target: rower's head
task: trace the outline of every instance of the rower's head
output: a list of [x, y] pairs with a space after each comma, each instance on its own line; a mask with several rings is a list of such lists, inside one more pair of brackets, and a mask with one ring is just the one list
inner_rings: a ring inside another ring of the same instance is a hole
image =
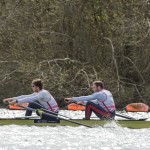
[[32, 81], [32, 88], [33, 92], [38, 92], [42, 90], [43, 88], [43, 83], [41, 79], [36, 79]]
[[93, 92], [98, 92], [102, 90], [103, 90], [104, 86], [104, 83], [101, 81], [94, 81], [92, 87]]

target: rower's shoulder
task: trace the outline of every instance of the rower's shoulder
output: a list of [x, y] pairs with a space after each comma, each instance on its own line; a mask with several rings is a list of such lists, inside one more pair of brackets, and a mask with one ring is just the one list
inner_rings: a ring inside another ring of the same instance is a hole
[[44, 89], [43, 89], [39, 92], [42, 94], [50, 94], [50, 92]]
[[104, 93], [113, 94], [108, 90], [104, 89], [101, 91], [100, 92]]
[[38, 93], [44, 93], [49, 92], [47, 90], [43, 89]]

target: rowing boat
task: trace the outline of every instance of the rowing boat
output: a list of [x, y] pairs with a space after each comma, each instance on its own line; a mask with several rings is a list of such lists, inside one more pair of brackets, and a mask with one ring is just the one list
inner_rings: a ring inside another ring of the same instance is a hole
[[[117, 116], [121, 117], [128, 120], [112, 120], [107, 121], [96, 119], [87, 120], [79, 119], [72, 119], [66, 116], [58, 114], [42, 108], [40, 109], [34, 109], [32, 108], [19, 105], [18, 105], [19, 107], [35, 112], [39, 114], [41, 118], [38, 117], [38, 116], [35, 118], [32, 117], [34, 116], [29, 116], [13, 118], [0, 118], [0, 125], [13, 125], [11, 124], [20, 125], [27, 125], [32, 126], [30, 125], [41, 126], [78, 126], [80, 125], [91, 128], [96, 126], [100, 126], [105, 127], [109, 125], [110, 128], [111, 126], [111, 125], [115, 123], [117, 125], [123, 127], [138, 129], [143, 128], [150, 128], [150, 121], [144, 121], [148, 119], [149, 118], [143, 118], [137, 119], [133, 117], [129, 117], [131, 116], [116, 113], [116, 117]], [[45, 118], [49, 120], [42, 120], [44, 119], [44, 115], [45, 116], [47, 117]], [[43, 119], [41, 119], [42, 117]]]
[[[30, 119], [24, 118], [0, 118], [0, 125], [23, 125], [34, 126], [32, 125], [39, 126], [78, 126], [80, 125], [69, 122], [65, 120], [57, 119], [57, 118], [53, 120], [44, 120], [36, 118], [34, 119], [28, 118]], [[115, 123], [116, 124], [119, 126], [124, 127], [136, 129], [146, 128], [150, 128], [150, 121], [146, 121], [132, 120], [124, 120], [106, 121], [98, 120], [94, 119], [90, 120], [76, 119], [71, 119], [74, 121], [78, 122], [82, 124], [86, 124], [86, 125], [94, 127], [98, 126], [107, 127], [109, 124], [111, 128], [111, 124]]]

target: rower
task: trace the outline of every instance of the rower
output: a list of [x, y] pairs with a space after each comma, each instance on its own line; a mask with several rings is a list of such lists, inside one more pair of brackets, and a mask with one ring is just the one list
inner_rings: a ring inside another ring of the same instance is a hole
[[113, 98], [113, 97], [110, 91], [104, 89], [104, 85], [102, 81], [95, 81], [94, 83], [93, 81], [92, 89], [94, 93], [92, 95], [84, 96], [79, 97], [65, 98], [65, 102], [68, 103], [74, 102], [81, 103], [85, 101], [87, 101], [86, 105], [85, 114], [85, 119], [88, 120], [90, 119], [92, 111], [93, 112], [102, 120], [110, 120], [114, 119], [115, 115], [116, 107], [115, 109], [115, 104]]
[[[50, 111], [55, 113], [58, 114], [59, 110], [58, 104], [57, 103], [53, 96], [47, 91], [48, 90], [43, 89], [43, 83], [41, 79], [36, 79], [32, 81], [32, 86], [31, 84], [33, 92], [33, 93], [29, 95], [24, 95], [16, 97], [8, 98], [3, 100], [4, 103], [9, 103], [11, 105], [19, 104], [24, 103], [29, 103], [28, 107], [30, 108], [37, 109], [43, 108]], [[26, 110], [25, 116], [31, 116], [32, 114], [32, 110]]]

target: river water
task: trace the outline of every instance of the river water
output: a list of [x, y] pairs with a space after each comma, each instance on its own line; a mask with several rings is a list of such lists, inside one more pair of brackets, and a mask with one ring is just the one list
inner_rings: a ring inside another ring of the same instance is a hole
[[[0, 150], [57, 150], [150, 150], [150, 129], [133, 129], [123, 128], [114, 123], [113, 123], [102, 128], [102, 127], [89, 128], [81, 126], [79, 127], [68, 127], [70, 126], [62, 127], [60, 126], [56, 127], [45, 127], [29, 126], [23, 125], [25, 126], [10, 125], [0, 126]], [[12, 116], [16, 117], [24, 115], [24, 111], [15, 111], [1, 110], [0, 114], [3, 117], [12, 117]], [[73, 118], [80, 118], [84, 117], [84, 112], [66, 111], [62, 111], [59, 113]], [[127, 114], [137, 118], [142, 116], [146, 117], [150, 114], [139, 113], [137, 114]]]

